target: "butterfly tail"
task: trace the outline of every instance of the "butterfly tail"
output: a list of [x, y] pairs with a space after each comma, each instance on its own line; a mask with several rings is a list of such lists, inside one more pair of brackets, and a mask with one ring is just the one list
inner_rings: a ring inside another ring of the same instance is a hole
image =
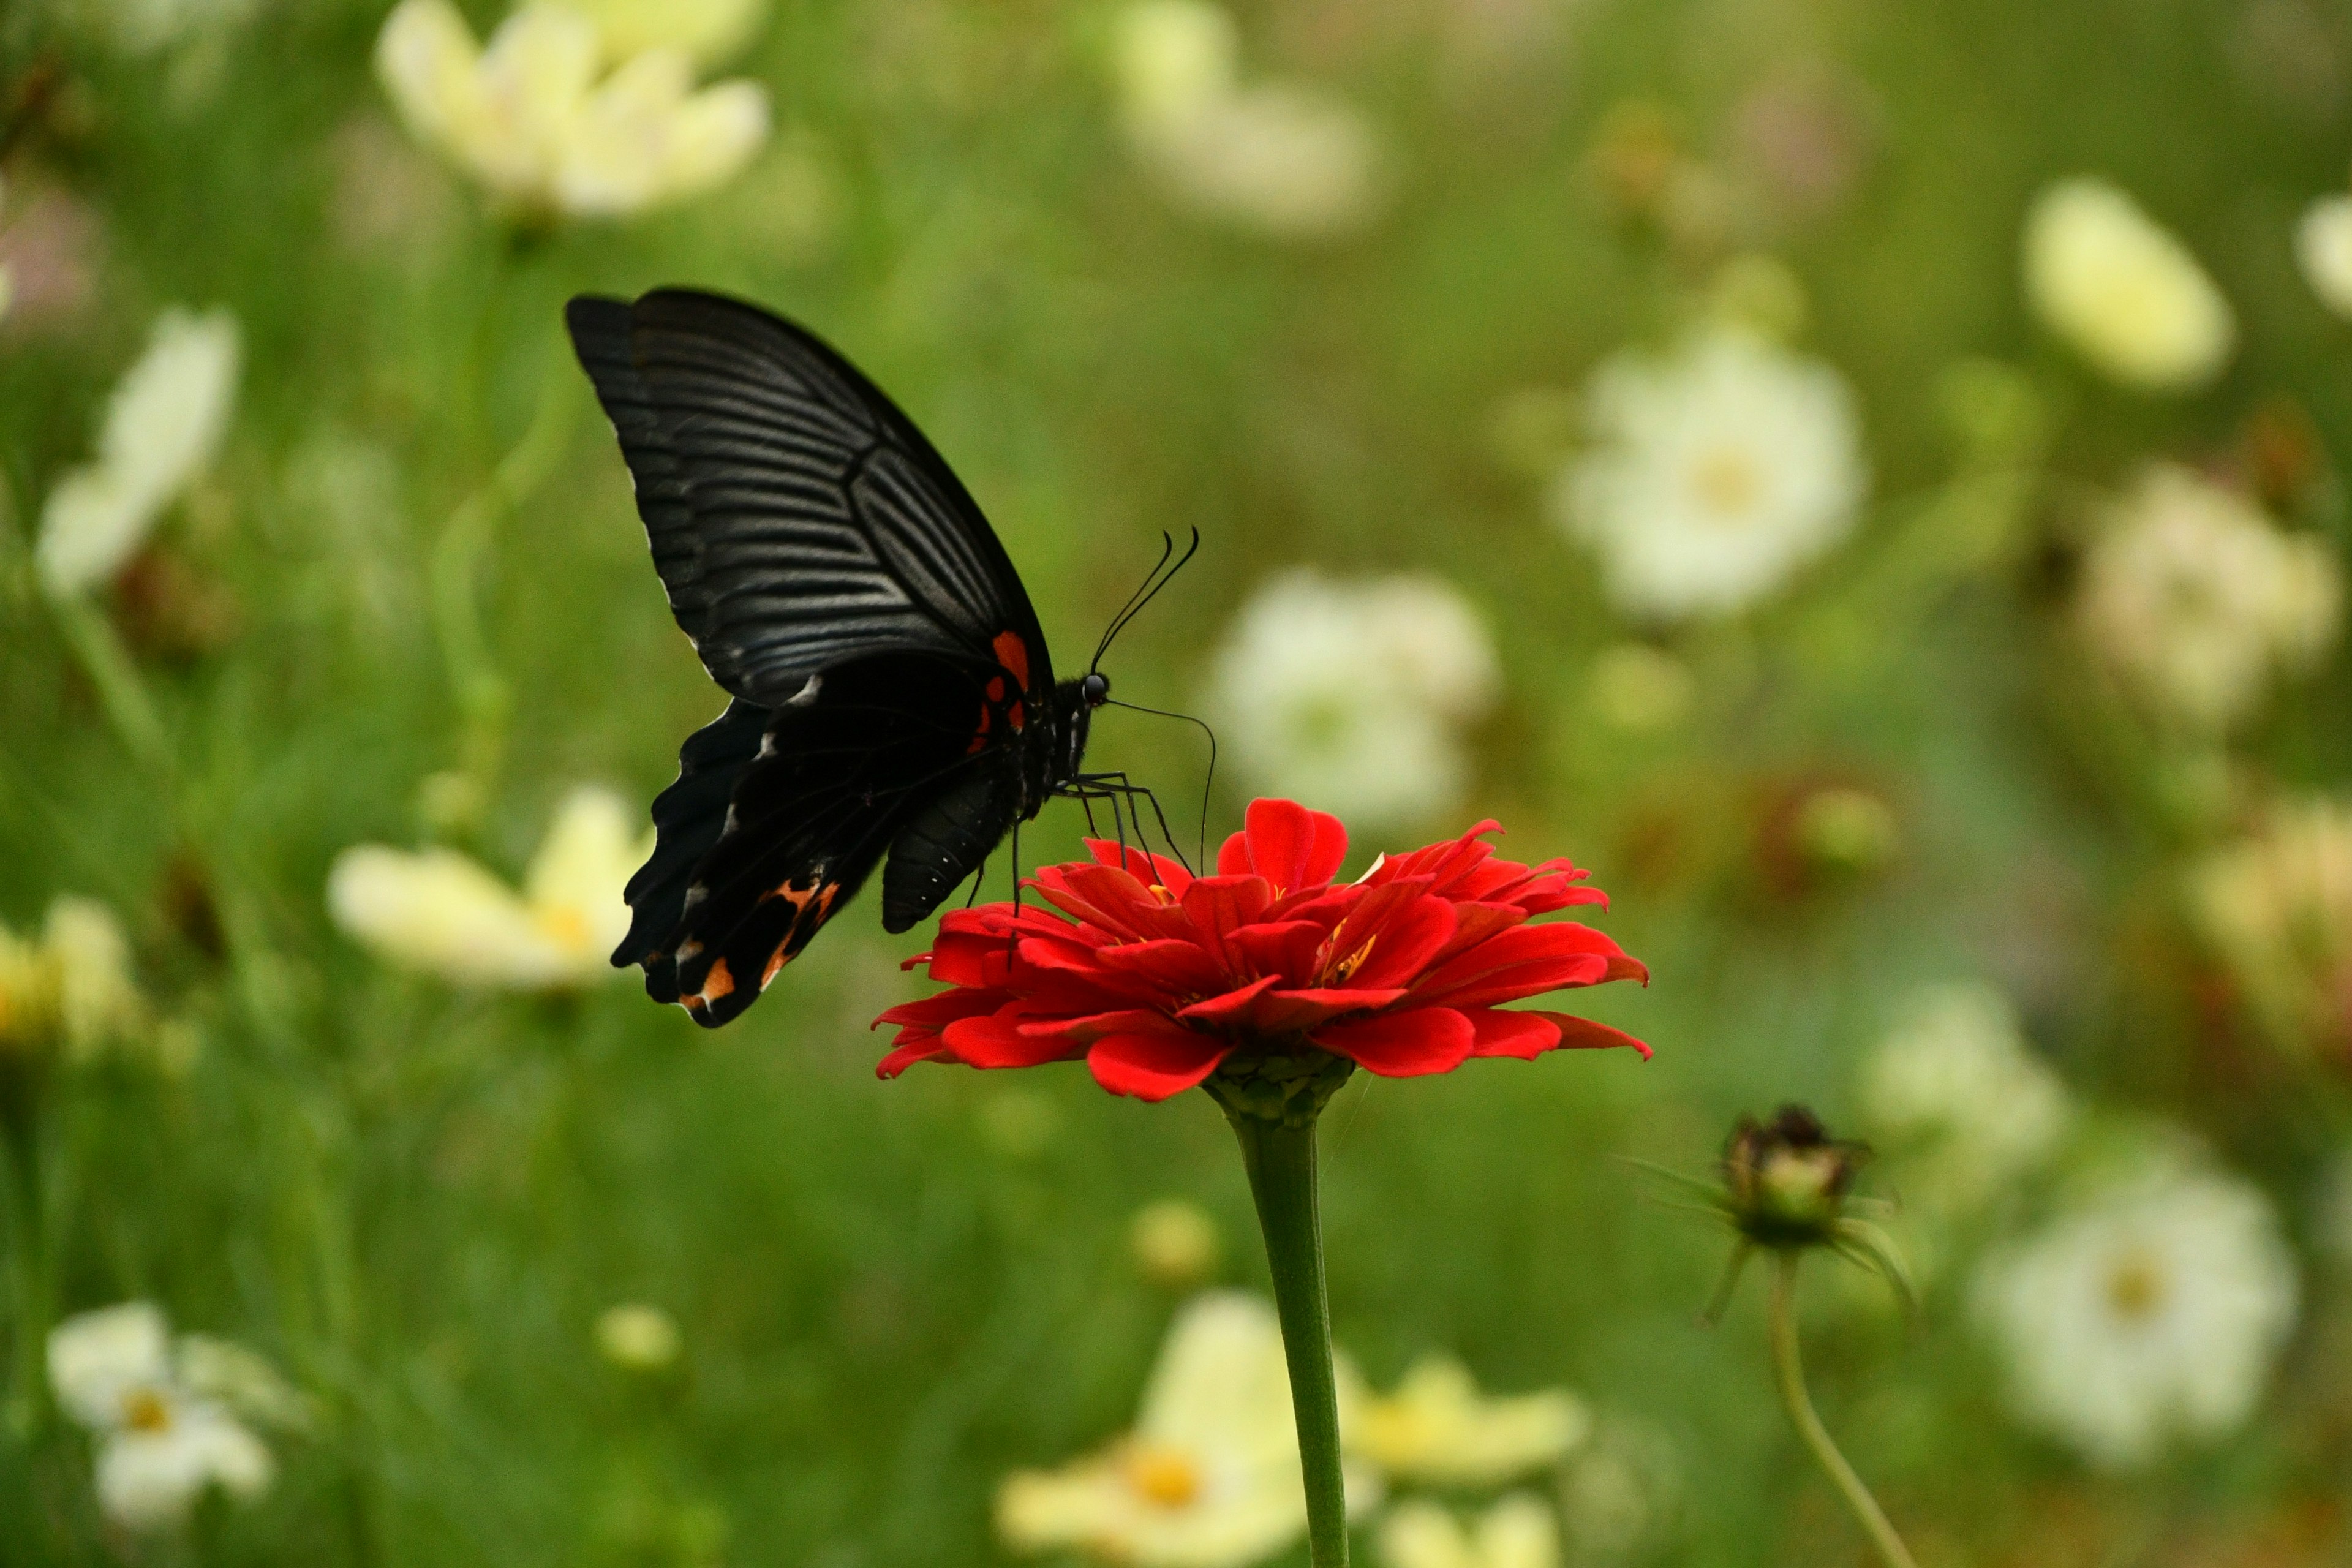
[[657, 796], [651, 810], [657, 837], [654, 853], [627, 883], [625, 896], [633, 911], [632, 926], [610, 960], [617, 967], [641, 963], [646, 970], [648, 992], [664, 1004], [678, 1000], [674, 951], [687, 914], [695, 869], [724, 835], [732, 795], [744, 773], [757, 761], [772, 712], [739, 699], [718, 719], [693, 734], [681, 747], [679, 777]]

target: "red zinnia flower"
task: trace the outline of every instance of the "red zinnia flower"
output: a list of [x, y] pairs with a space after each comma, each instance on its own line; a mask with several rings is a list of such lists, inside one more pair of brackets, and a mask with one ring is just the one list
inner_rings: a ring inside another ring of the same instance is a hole
[[1531, 868], [1496, 858], [1484, 837], [1499, 825], [1485, 821], [1458, 839], [1380, 860], [1357, 882], [1333, 884], [1348, 842], [1339, 819], [1281, 799], [1250, 805], [1245, 828], [1223, 846], [1215, 876], [1193, 877], [1171, 859], [1093, 840], [1094, 860], [1041, 868], [1032, 882], [1049, 908], [997, 903], [947, 914], [933, 951], [913, 959], [950, 989], [882, 1014], [899, 1032], [878, 1072], [893, 1078], [916, 1060], [947, 1059], [982, 1068], [1022, 1067], [1083, 1057], [1104, 1089], [1156, 1101], [1201, 1083], [1232, 1057], [1319, 1049], [1387, 1077], [1447, 1072], [1473, 1056], [1533, 1057], [1557, 1047], [1648, 1047], [1622, 1032], [1566, 1014], [1499, 1006], [1553, 990], [1648, 974], [1604, 934], [1571, 921], [1529, 925], [1530, 916], [1606, 900], [1567, 859]]

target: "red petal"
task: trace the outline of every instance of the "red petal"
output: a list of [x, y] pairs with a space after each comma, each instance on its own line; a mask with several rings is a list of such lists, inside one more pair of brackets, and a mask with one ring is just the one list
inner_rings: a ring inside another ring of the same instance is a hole
[[1158, 940], [1107, 946], [1094, 950], [1094, 963], [1107, 976], [1131, 977], [1138, 983], [1147, 983], [1164, 994], [1198, 995], [1219, 991], [1231, 983], [1223, 968], [1196, 941]]
[[1193, 879], [1182, 896], [1181, 908], [1201, 944], [1217, 962], [1231, 968], [1223, 940], [1226, 934], [1257, 920], [1271, 899], [1271, 889], [1264, 879], [1255, 876], [1221, 876]]
[[1281, 983], [1281, 976], [1268, 975], [1180, 1009], [1175, 1016], [1186, 1024], [1206, 1028], [1223, 1027], [1248, 1015], [1251, 1005], [1257, 998]]
[[1224, 942], [1226, 959], [1235, 975], [1276, 976], [1286, 984], [1310, 984], [1314, 977], [1316, 957], [1329, 932], [1325, 925], [1310, 921], [1287, 921], [1269, 923], [1263, 921], [1230, 932]]
[[1343, 984], [1376, 988], [1401, 986], [1414, 981], [1453, 942], [1458, 924], [1454, 908], [1448, 901], [1399, 886], [1393, 890], [1406, 894], [1385, 910], [1374, 909], [1392, 889], [1383, 889], [1366, 900], [1366, 906], [1335, 931], [1331, 945], [1332, 962], [1343, 962], [1361, 951], [1360, 965]]
[[1193, 876], [1180, 861], [1118, 842], [1089, 838], [1084, 841], [1097, 864], [1125, 870], [1143, 884], [1157, 884], [1179, 894]]
[[1087, 1065], [1097, 1083], [1108, 1091], [1155, 1103], [1199, 1084], [1213, 1072], [1231, 1048], [1213, 1037], [1183, 1031], [1164, 1033], [1111, 1035], [1097, 1041], [1087, 1055]]
[[1560, 1048], [1608, 1048], [1625, 1047], [1636, 1050], [1645, 1061], [1654, 1054], [1648, 1045], [1629, 1034], [1593, 1021], [1561, 1013], [1528, 1011], [1530, 1015], [1543, 1017], [1560, 1026]]
[[1087, 1015], [1028, 1016], [1015, 1021], [1018, 1033], [1031, 1039], [1055, 1039], [1066, 1045], [1088, 1046], [1107, 1035], [1148, 1032], [1167, 1023], [1167, 1016], [1149, 1010], [1129, 1008]]
[[1484, 1008], [1465, 1011], [1477, 1035], [1472, 1055], [1479, 1057], [1509, 1057], [1527, 1060], [1557, 1047], [1561, 1042], [1561, 1027], [1544, 1013]]
[[1252, 800], [1245, 814], [1244, 833], [1250, 869], [1285, 893], [1328, 883], [1345, 858], [1347, 841], [1344, 826], [1330, 814], [1311, 811], [1297, 803], [1276, 797]]
[[1057, 1060], [1077, 1054], [1079, 1047], [1059, 1040], [1025, 1036], [1017, 1028], [1018, 1016], [1001, 1013], [985, 1016], [967, 1018], [950, 1025], [941, 1036], [945, 1050], [964, 1064], [982, 1068], [1028, 1067]]
[[1469, 1019], [1459, 1012], [1445, 1007], [1418, 1007], [1377, 1016], [1361, 1020], [1326, 1026], [1313, 1034], [1315, 1043], [1380, 1075], [1393, 1077], [1420, 1076], [1450, 1071], [1468, 1058], [1475, 1042], [1475, 1032]]
[[[1605, 934], [1570, 921], [1538, 925], [1522, 924], [1505, 930], [1473, 948], [1454, 954], [1424, 978], [1419, 989], [1433, 1001], [1481, 979], [1510, 969], [1531, 965], [1557, 965], [1572, 959], [1621, 957], [1622, 950]], [[1570, 967], [1580, 978], [1562, 978], [1552, 984], [1591, 984], [1606, 974], [1606, 963]]]
[[944, 1047], [932, 1039], [914, 1045], [902, 1045], [887, 1054], [877, 1066], [877, 1077], [883, 1079], [893, 1079], [916, 1062], [937, 1059], [948, 1055]]
[[1261, 998], [1254, 1009], [1249, 1026], [1265, 1035], [1286, 1035], [1309, 1030], [1342, 1015], [1389, 1006], [1409, 994], [1403, 988], [1370, 989], [1352, 986], [1342, 988], [1306, 988], [1273, 990]]

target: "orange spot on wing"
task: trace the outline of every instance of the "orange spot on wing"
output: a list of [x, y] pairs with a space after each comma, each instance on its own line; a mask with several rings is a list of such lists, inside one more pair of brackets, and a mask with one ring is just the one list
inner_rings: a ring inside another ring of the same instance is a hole
[[1008, 712], [1009, 724], [1016, 732], [1024, 730], [1025, 722], [1025, 708], [1023, 702], [1016, 700], [1012, 705]]
[[1025, 644], [1017, 633], [1009, 630], [997, 635], [992, 642], [992, 650], [1000, 664], [1013, 676], [1016, 684], [1025, 690], [1030, 685], [1030, 666]]
[[706, 1007], [711, 1003], [730, 994], [736, 986], [727, 961], [723, 958], [715, 962], [707, 975], [701, 990], [693, 1000]]

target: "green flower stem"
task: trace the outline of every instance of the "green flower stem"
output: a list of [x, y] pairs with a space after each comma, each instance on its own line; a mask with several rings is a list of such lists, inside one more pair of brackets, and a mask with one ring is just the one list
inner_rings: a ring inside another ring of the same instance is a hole
[[58, 625], [89, 680], [118, 738], [140, 765], [157, 777], [169, 777], [173, 765], [172, 747], [135, 664], [103, 614], [80, 596], [53, 594], [48, 600]]
[[1795, 1284], [1801, 1253], [1791, 1249], [1779, 1252], [1771, 1298], [1769, 1325], [1776, 1383], [1785, 1410], [1819, 1465], [1839, 1491], [1889, 1568], [1916, 1568], [1915, 1561], [1867, 1488], [1837, 1447], [1815, 1411], [1804, 1384], [1795, 1311]]
[[[36, 1441], [47, 1428], [50, 1405], [45, 1357], [51, 1316], [46, 1226], [38, 1141], [30, 1103], [0, 1104], [0, 1142], [5, 1144], [15, 1310], [14, 1337], [16, 1362], [10, 1416], [21, 1438]], [[0, 1085], [0, 1100], [28, 1100], [32, 1085], [13, 1081]]]
[[1303, 1119], [1263, 1115], [1228, 1104], [1228, 1115], [1240, 1142], [1265, 1239], [1289, 1374], [1305, 1484], [1312, 1568], [1347, 1568], [1349, 1548], [1336, 1386], [1318, 1206], [1316, 1124], [1311, 1111]]

